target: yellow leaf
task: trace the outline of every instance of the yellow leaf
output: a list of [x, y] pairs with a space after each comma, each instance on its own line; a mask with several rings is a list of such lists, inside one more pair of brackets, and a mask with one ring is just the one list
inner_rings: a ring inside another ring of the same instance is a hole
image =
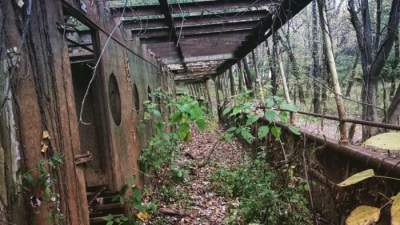
[[398, 195], [392, 197], [393, 201], [391, 209], [391, 225], [400, 225], [400, 193], [396, 194]]
[[374, 170], [373, 169], [369, 169], [355, 174], [351, 176], [342, 182], [338, 184], [336, 184], [340, 187], [344, 187], [352, 185], [360, 182], [367, 179], [375, 176]]
[[149, 214], [146, 212], [140, 212], [136, 214], [137, 218], [144, 222], [148, 221], [150, 218], [151, 217], [150, 214]]
[[400, 132], [390, 132], [386, 133], [382, 133], [372, 137], [366, 140], [364, 143], [366, 146], [370, 146], [379, 149], [389, 150], [393, 152], [399, 152], [400, 150], [400, 141], [399, 143], [400, 136]]
[[346, 225], [371, 225], [378, 221], [380, 216], [380, 210], [379, 208], [363, 205], [354, 209], [346, 220]]

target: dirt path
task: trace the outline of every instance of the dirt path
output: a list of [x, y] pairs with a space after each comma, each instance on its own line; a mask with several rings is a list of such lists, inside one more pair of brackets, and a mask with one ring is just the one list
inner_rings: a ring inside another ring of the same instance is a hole
[[[164, 224], [205, 225], [213, 225], [222, 224], [228, 208], [230, 204], [235, 204], [234, 200], [218, 196], [213, 190], [209, 178], [215, 169], [222, 166], [227, 166], [231, 167], [236, 165], [244, 160], [244, 155], [239, 144], [234, 142], [228, 143], [219, 139], [218, 134], [210, 132], [201, 132], [193, 131], [192, 140], [187, 143], [181, 145], [182, 153], [176, 163], [180, 165], [191, 165], [191, 174], [181, 183], [178, 184], [173, 188], [177, 191], [180, 198], [170, 202], [162, 202], [161, 205], [162, 210], [168, 210], [164, 215], [160, 214], [158, 220], [162, 220]], [[166, 216], [169, 210], [176, 213], [177, 215]], [[160, 223], [151, 223], [155, 225]], [[208, 163], [204, 164], [205, 160]]]

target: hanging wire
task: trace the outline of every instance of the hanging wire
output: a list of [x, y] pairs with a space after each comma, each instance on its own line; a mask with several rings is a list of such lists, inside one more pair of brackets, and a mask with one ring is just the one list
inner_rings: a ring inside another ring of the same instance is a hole
[[117, 29], [120, 25], [126, 9], [127, 7], [128, 0], [125, 0], [125, 4], [118, 22], [114, 27], [108, 37], [103, 47], [96, 63], [93, 69], [92, 77], [91, 78], [85, 92], [83, 99], [82, 98], [81, 109], [79, 115], [79, 123], [86, 125], [90, 125], [91, 124], [83, 121], [83, 117], [84, 107], [91, 87], [95, 79], [98, 66], [99, 66], [101, 59], [113, 35]]

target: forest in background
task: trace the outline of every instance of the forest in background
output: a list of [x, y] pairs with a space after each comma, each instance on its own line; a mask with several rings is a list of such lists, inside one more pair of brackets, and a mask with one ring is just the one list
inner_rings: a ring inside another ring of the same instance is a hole
[[[229, 86], [229, 77], [233, 77], [235, 81], [235, 91], [231, 87], [230, 93], [246, 89], [257, 89], [256, 94], [260, 91], [259, 87], [264, 87], [266, 94], [270, 93], [285, 96], [285, 89], [283, 83], [287, 83], [287, 87], [291, 100], [303, 110], [309, 112], [334, 115], [338, 113], [335, 101], [335, 87], [333, 83], [328, 50], [323, 34], [326, 33], [331, 42], [334, 67], [336, 71], [341, 92], [339, 96], [344, 101], [345, 117], [398, 124], [400, 111], [399, 64], [400, 53], [398, 28], [399, 24], [399, 1], [395, 0], [391, 1], [376, 0], [370, 1], [339, 0], [321, 1], [322, 8], [314, 0], [309, 6], [282, 27], [244, 59], [233, 67], [218, 79]], [[363, 140], [380, 131], [365, 127], [362, 132]], [[321, 15], [321, 10], [325, 16], [325, 24], [320, 24], [324, 19]], [[325, 26], [329, 29], [325, 32], [320, 28]], [[282, 80], [282, 73], [286, 80]]]

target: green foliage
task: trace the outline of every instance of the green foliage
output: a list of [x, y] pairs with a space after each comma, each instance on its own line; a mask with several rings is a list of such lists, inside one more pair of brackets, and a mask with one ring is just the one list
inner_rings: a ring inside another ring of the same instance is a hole
[[[106, 225], [136, 225], [150, 218], [150, 214], [148, 213], [152, 213], [157, 210], [157, 206], [153, 203], [151, 203], [144, 205], [142, 199], [142, 195], [141, 191], [135, 184], [136, 177], [133, 176], [128, 183], [123, 186], [119, 192], [113, 199], [113, 201], [118, 201], [120, 204], [125, 205], [130, 209], [130, 213], [126, 215], [108, 215], [102, 218], [106, 221]], [[140, 212], [135, 215], [132, 212], [132, 210]]]
[[[231, 125], [234, 125], [227, 130], [224, 136], [226, 140], [230, 141], [235, 136], [243, 138], [247, 143], [252, 144], [256, 139], [260, 140], [266, 137], [270, 133], [276, 140], [280, 140], [281, 134], [282, 133], [281, 128], [276, 125], [275, 123], [288, 124], [289, 120], [289, 112], [295, 112], [298, 110], [295, 105], [287, 103], [282, 98], [275, 96], [269, 97], [265, 99], [265, 111], [258, 109], [256, 102], [251, 102], [248, 93], [243, 93], [234, 99], [232, 104], [224, 109], [223, 115], [227, 117], [232, 121]], [[263, 116], [269, 123], [258, 128], [257, 135], [253, 134], [251, 129]], [[296, 135], [300, 135], [299, 129], [289, 125], [289, 130]]]
[[307, 207], [307, 201], [305, 197], [307, 186], [300, 178], [297, 178], [298, 182], [294, 184], [288, 185], [280, 177], [277, 173], [266, 164], [264, 156], [258, 156], [255, 160], [244, 164], [234, 169], [219, 168], [212, 174], [211, 179], [214, 190], [221, 195], [239, 199], [239, 206], [230, 209], [230, 216], [226, 216], [226, 224], [248, 224], [252, 223], [259, 224], [282, 225], [294, 225], [292, 224], [302, 225], [311, 224], [311, 215]]
[[[22, 182], [20, 185], [22, 191], [32, 196], [31, 197], [31, 201], [38, 201], [35, 199], [41, 200], [49, 205], [50, 209], [49, 216], [48, 218], [49, 222], [56, 225], [61, 224], [64, 219], [64, 216], [58, 207], [60, 199], [60, 195], [56, 192], [57, 178], [56, 172], [59, 167], [63, 164], [63, 157], [60, 153], [55, 153], [45, 158], [40, 160], [39, 160], [36, 166], [25, 172], [21, 174], [21, 178]], [[32, 202], [32, 206], [36, 207]]]
[[[177, 153], [179, 143], [187, 140], [191, 138], [191, 126], [195, 124], [201, 129], [204, 129], [206, 123], [204, 110], [197, 101], [188, 96], [184, 96], [174, 99], [160, 91], [156, 90], [152, 95], [159, 101], [155, 103], [149, 101], [145, 103], [146, 110], [145, 115], [145, 120], [149, 121], [151, 120], [155, 130], [147, 146], [141, 153], [140, 160], [141, 169], [146, 172], [154, 172], [159, 171], [162, 167], [170, 165]], [[160, 110], [161, 105], [168, 107], [170, 112], [166, 121]], [[176, 172], [177, 177], [183, 176], [180, 170]]]

